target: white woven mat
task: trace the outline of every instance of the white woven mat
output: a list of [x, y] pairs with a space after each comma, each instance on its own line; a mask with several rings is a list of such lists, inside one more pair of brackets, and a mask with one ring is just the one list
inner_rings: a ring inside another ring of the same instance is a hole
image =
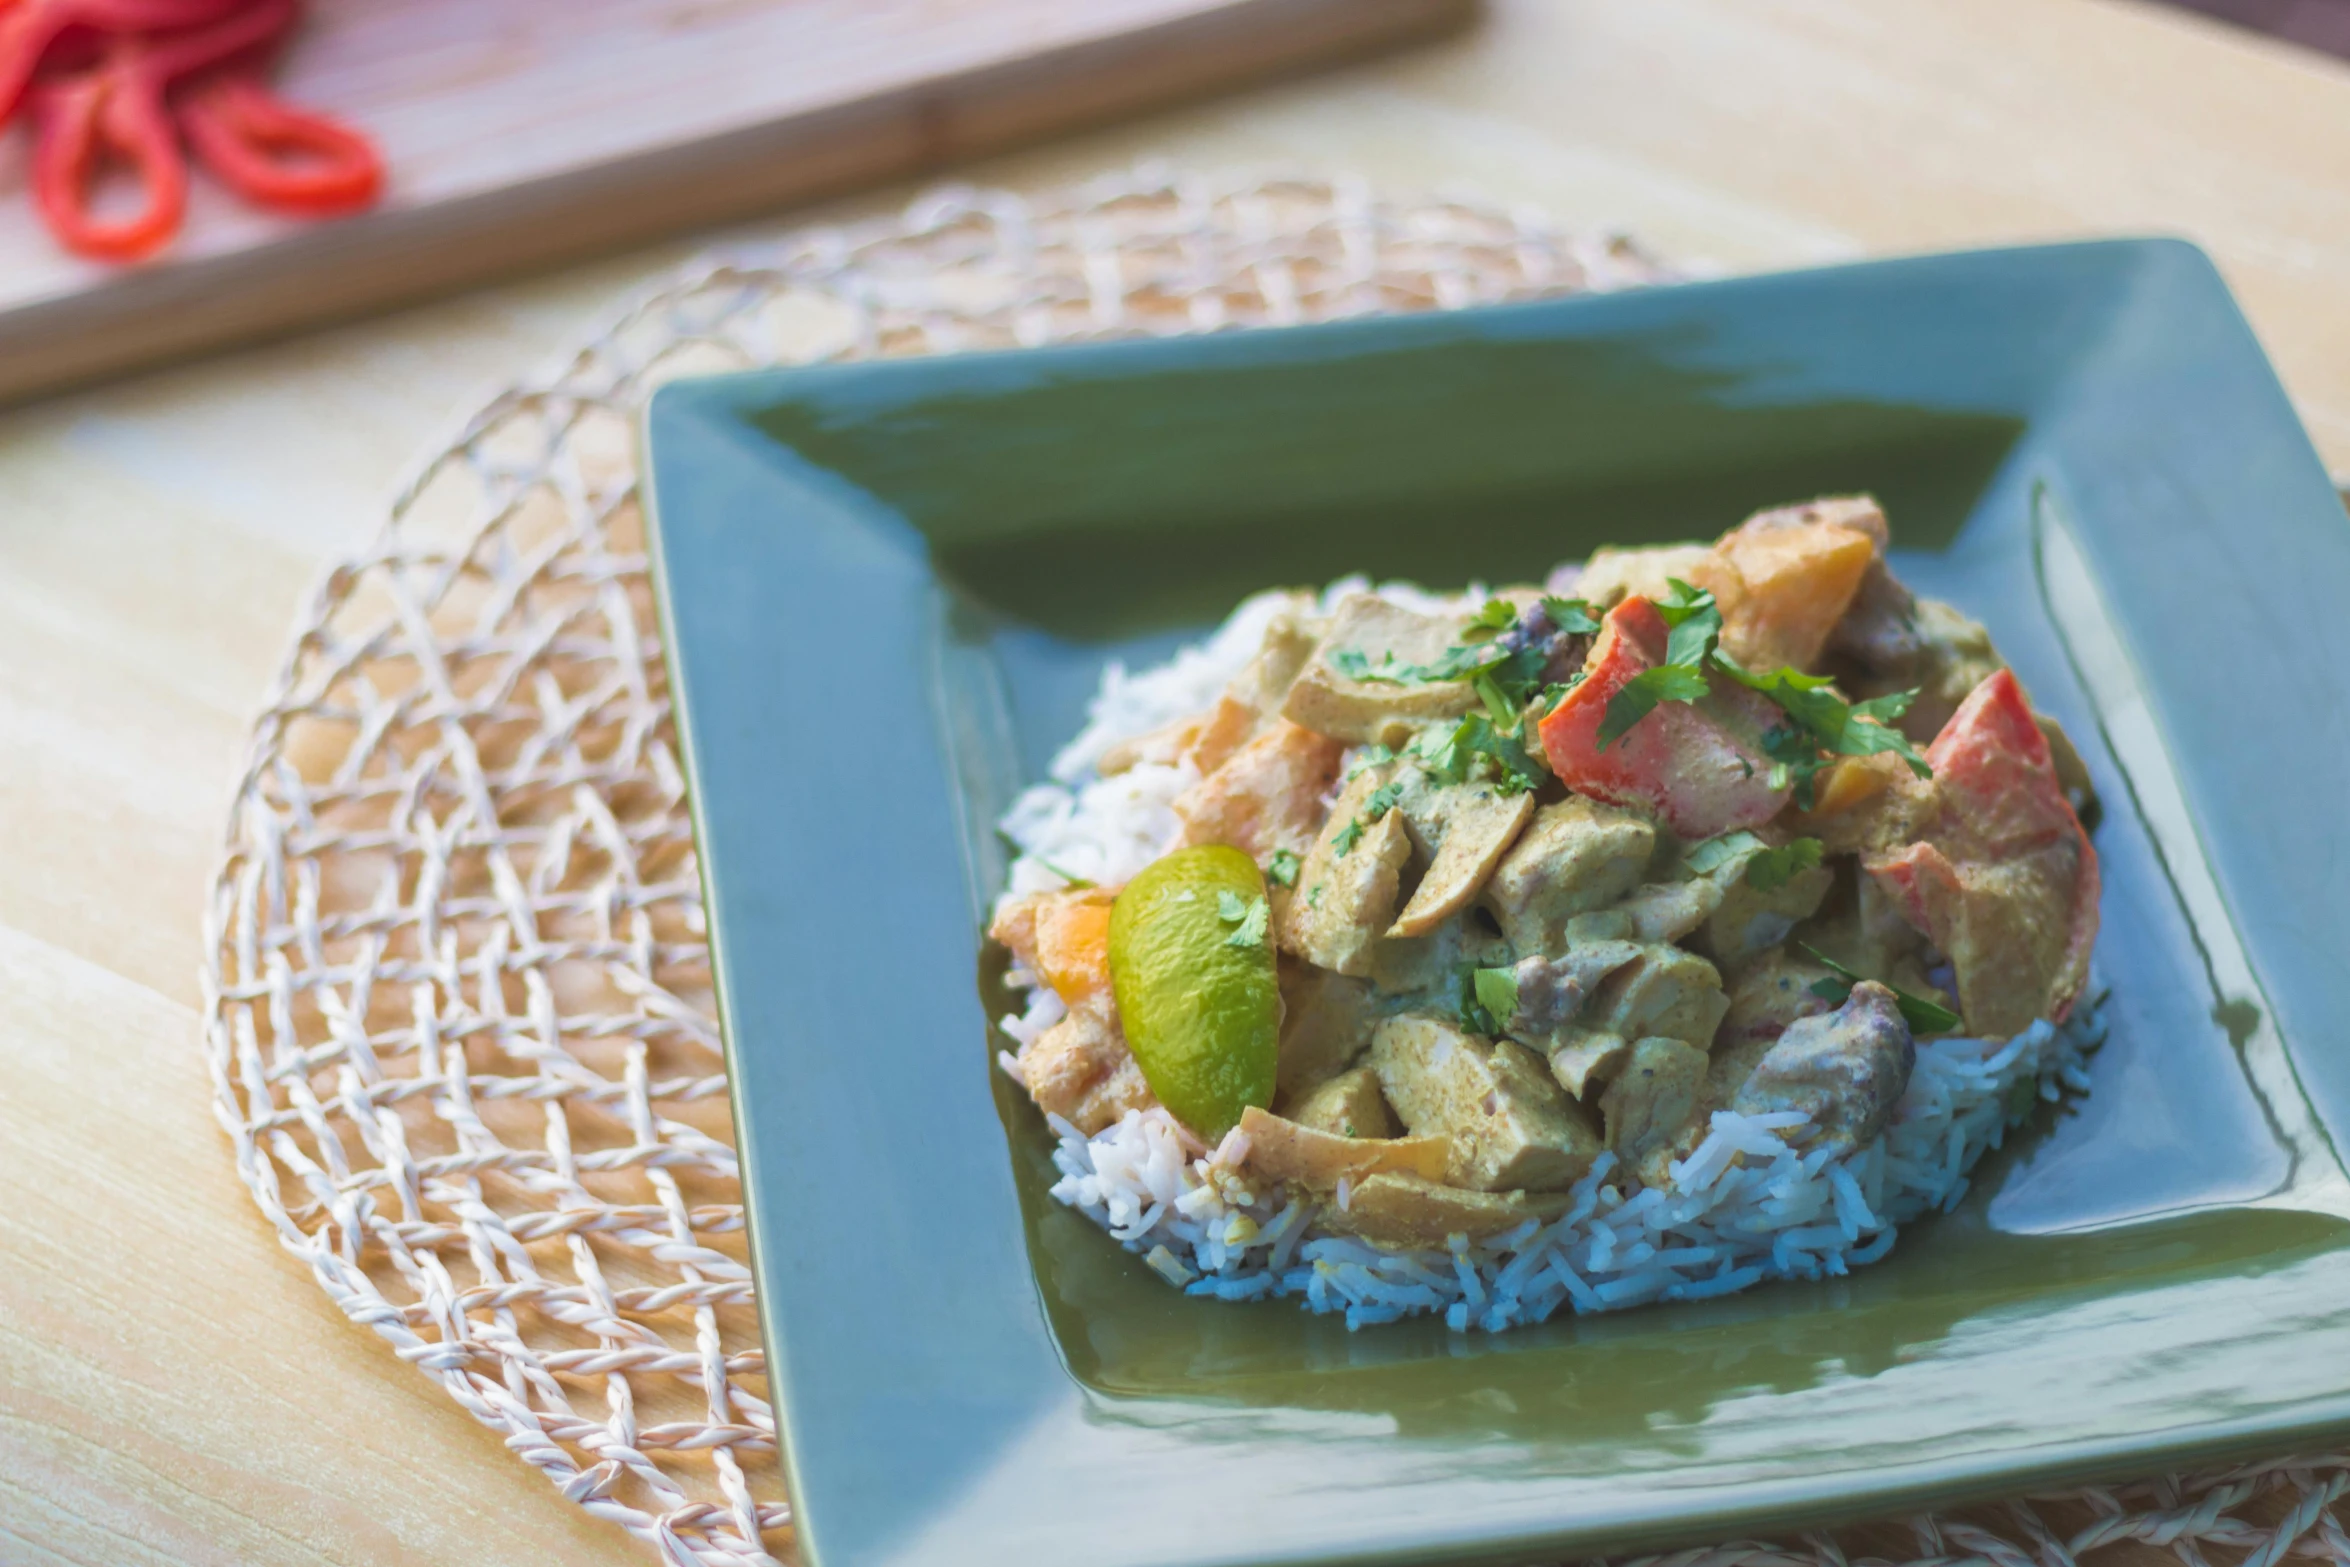
[[[275, 1233], [341, 1307], [486, 1424], [565, 1497], [639, 1536], [672, 1564], [768, 1564], [791, 1553], [710, 994], [696, 870], [645, 573], [631, 442], [633, 413], [661, 379], [712, 369], [1317, 320], [1348, 314], [1441, 308], [1642, 283], [1665, 273], [1628, 241], [1568, 236], [1534, 217], [1447, 203], [1393, 204], [1347, 182], [1199, 182], [1148, 172], [1040, 200], [959, 189], [924, 197], [893, 222], [794, 234], [759, 256], [703, 265], [636, 300], [556, 373], [503, 391], [426, 458], [373, 546], [321, 586], [258, 721], [206, 915], [205, 1048], [239, 1169]], [[2294, 1550], [2350, 1566], [2350, 1541], [2327, 1507], [2350, 1483], [2350, 1457], [2331, 1456], [2091, 1491], [1781, 1546], [1739, 1544], [1670, 1558], [1679, 1567], [1844, 1567], [1847, 1549], [1894, 1561], [2064, 1567], [2078, 1552], [2127, 1541], [2266, 1566]]]

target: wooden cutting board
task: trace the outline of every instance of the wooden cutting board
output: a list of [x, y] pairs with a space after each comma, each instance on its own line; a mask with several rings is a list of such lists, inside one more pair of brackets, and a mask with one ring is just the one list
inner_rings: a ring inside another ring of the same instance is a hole
[[317, 0], [279, 78], [288, 97], [348, 116], [376, 136], [391, 166], [391, 191], [380, 209], [343, 222], [298, 225], [255, 214], [200, 179], [180, 242], [159, 260], [126, 270], [85, 263], [57, 249], [33, 213], [25, 190], [30, 133], [21, 122], [0, 135], [0, 400], [219, 344], [417, 298], [487, 278], [943, 164], [1071, 126], [1437, 30], [1466, 19], [1478, 0]]

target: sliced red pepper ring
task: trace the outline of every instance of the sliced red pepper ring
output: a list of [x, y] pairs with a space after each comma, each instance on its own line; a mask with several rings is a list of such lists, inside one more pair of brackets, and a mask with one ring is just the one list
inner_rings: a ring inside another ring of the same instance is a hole
[[22, 104], [35, 75], [59, 40], [77, 29], [113, 33], [161, 33], [202, 26], [229, 15], [250, 0], [15, 0], [15, 4], [0, 6], [0, 125], [4, 125]]
[[180, 124], [197, 159], [225, 184], [255, 203], [305, 215], [329, 215], [363, 209], [379, 195], [385, 175], [381, 159], [369, 139], [335, 119], [286, 104], [248, 74], [232, 72], [212, 77], [189, 90], [178, 102]]
[[[76, 252], [99, 260], [132, 261], [153, 254], [173, 237], [185, 211], [189, 175], [160, 96], [129, 91], [113, 72], [102, 70], [38, 92], [34, 100], [39, 129], [33, 173], [34, 198], [48, 224], [61, 241]], [[99, 176], [108, 160], [126, 163], [135, 170], [143, 193], [141, 206], [125, 218], [100, 219], [90, 201]]]

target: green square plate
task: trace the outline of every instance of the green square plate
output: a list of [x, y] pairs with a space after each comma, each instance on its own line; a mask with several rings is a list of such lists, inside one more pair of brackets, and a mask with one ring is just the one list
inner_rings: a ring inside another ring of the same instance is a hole
[[[1936, 257], [1564, 302], [1231, 335], [812, 368], [671, 385], [648, 413], [658, 572], [696, 815], [767, 1341], [802, 1550], [814, 1567], [1525, 1560], [1779, 1529], [2262, 1448], [2283, 1451], [2350, 1431], [2350, 1192], [2335, 1149], [2350, 1126], [2350, 835], [2350, 528], [2269, 366], [2204, 256], [2158, 240]], [[1958, 1213], [1912, 1226], [1891, 1258], [1853, 1278], [1481, 1337], [1422, 1320], [1354, 1333], [1285, 1302], [1232, 1306], [1178, 1295], [1049, 1197], [1048, 1136], [991, 1062], [1005, 997], [979, 932], [1005, 856], [989, 825], [1070, 732], [1106, 660], [1156, 660], [1253, 589], [1367, 571], [1443, 584], [1530, 577], [1597, 544], [1713, 534], [1759, 504], [1862, 488], [1886, 500], [1908, 580], [1985, 620], [2038, 699], [2077, 736], [2105, 800], [2103, 974], [2115, 989], [2091, 1095], [1991, 1158]]]

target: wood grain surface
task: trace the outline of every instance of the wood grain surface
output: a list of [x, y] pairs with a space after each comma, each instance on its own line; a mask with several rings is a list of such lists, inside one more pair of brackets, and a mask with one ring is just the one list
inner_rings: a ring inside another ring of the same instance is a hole
[[1042, 134], [1439, 29], [1466, 19], [1476, 0], [562, 0], [318, 0], [281, 73], [287, 96], [347, 116], [379, 140], [391, 172], [389, 191], [377, 210], [334, 224], [288, 222], [251, 210], [200, 178], [180, 242], [153, 262], [126, 269], [85, 262], [58, 249], [24, 197], [25, 132], [0, 145], [0, 399], [273, 331], [321, 321], [972, 156]]
[[[33, 405], [0, 417], [0, 1118], [0, 1560], [10, 1567], [638, 1563], [642, 1549], [568, 1504], [367, 1334], [348, 1325], [273, 1241], [249, 1206], [210, 1114], [194, 1023], [198, 904], [250, 718], [314, 574], [365, 539], [404, 462], [470, 400], [561, 348], [621, 287], [685, 254], [674, 245]], [[2350, 68], [2180, 12], [2101, 0], [1500, 0], [1480, 28], [1428, 50], [1079, 138], [958, 172], [1026, 189], [1156, 155], [1197, 166], [1355, 169], [1399, 190], [1449, 185], [1586, 223], [1621, 222], [1668, 253], [1739, 269], [1944, 246], [2148, 230], [2184, 233], [2207, 245], [2238, 290], [2327, 457], [2350, 470]], [[902, 187], [832, 211], [864, 213], [905, 200]], [[2133, 1547], [2100, 1560], [2172, 1559]]]

